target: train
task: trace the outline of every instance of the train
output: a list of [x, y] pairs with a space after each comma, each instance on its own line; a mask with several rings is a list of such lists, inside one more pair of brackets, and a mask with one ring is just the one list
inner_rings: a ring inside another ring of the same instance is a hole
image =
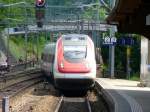
[[96, 73], [96, 66], [95, 53], [94, 44], [92, 40], [88, 35], [82, 34], [64, 34], [59, 37], [56, 43], [53, 42], [53, 43], [46, 44], [44, 49], [42, 53], [41, 60], [41, 68], [42, 70], [47, 76], [52, 78], [54, 82], [55, 87], [61, 89], [74, 89], [72, 90], [80, 89], [84, 89], [86, 90], [94, 87], [95, 83]]

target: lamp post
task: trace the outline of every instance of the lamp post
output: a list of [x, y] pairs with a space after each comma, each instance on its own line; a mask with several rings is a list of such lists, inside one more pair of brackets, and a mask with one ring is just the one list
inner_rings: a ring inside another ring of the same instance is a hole
[[[7, 64], [10, 65], [10, 63], [9, 60], [10, 62], [9, 57], [9, 29], [8, 27], [7, 35]], [[8, 22], [8, 26], [9, 26], [9, 20]]]

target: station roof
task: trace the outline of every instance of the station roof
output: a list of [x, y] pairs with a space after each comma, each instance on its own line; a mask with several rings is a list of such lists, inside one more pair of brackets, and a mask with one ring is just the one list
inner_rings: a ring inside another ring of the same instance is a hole
[[[132, 33], [141, 34], [145, 36], [150, 39], [150, 25], [146, 24], [146, 18], [149, 14], [150, 16], [150, 0], [116, 0], [116, 4], [112, 11], [106, 20], [110, 24], [116, 24], [119, 32], [124, 33]], [[150, 22], [150, 19], [149, 20]]]

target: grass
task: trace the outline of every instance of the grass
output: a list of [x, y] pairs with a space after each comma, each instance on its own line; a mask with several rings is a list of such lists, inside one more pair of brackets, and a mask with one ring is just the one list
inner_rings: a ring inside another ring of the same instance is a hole
[[[23, 41], [20, 41], [21, 39], [18, 38], [17, 39], [11, 38], [9, 39], [9, 49], [12, 55], [17, 59], [19, 59], [20, 56], [24, 57], [25, 54], [25, 50], [24, 50], [24, 44], [23, 44]], [[4, 38], [5, 45], [8, 46], [7, 38]], [[19, 42], [21, 42], [19, 43]], [[17, 39], [18, 39], [18, 40]]]
[[133, 76], [129, 79], [135, 81], [140, 81], [140, 77], [134, 76]]
[[129, 80], [138, 81], [140, 81], [140, 74], [139, 73], [135, 73], [133, 74], [132, 74]]
[[[33, 55], [35, 58], [37, 55], [37, 44], [35, 38], [29, 38], [27, 45], [27, 49], [26, 47], [25, 49], [25, 41], [23, 37], [19, 36], [12, 36], [9, 40], [9, 49], [11, 53], [17, 60], [21, 57], [25, 59], [26, 52], [26, 48], [27, 50], [27, 57], [29, 60], [32, 59]], [[46, 42], [45, 38], [41, 37], [39, 38], [38, 51], [38, 55], [40, 59], [41, 53]], [[4, 38], [5, 45], [7, 46], [7, 38]]]
[[9, 43], [10, 47], [9, 48], [14, 57], [17, 59], [21, 56], [24, 57], [25, 55], [25, 51], [23, 42], [22, 44], [18, 45], [13, 41], [10, 40]]

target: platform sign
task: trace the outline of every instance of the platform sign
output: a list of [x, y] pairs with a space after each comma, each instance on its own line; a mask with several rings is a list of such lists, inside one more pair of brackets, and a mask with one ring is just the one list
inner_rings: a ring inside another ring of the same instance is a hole
[[125, 38], [125, 45], [134, 45], [135, 42], [133, 38]]
[[107, 36], [103, 38], [103, 45], [115, 45], [117, 41], [117, 38], [115, 37], [111, 37]]
[[117, 45], [125, 45], [125, 39], [123, 38], [119, 38], [117, 41]]
[[134, 39], [132, 38], [128, 38], [130, 37], [126, 38], [121, 38], [117, 39], [117, 45], [134, 45], [135, 43]]
[[133, 38], [127, 37], [129, 38], [125, 37], [119, 38], [118, 39], [115, 37], [111, 37], [107, 36], [105, 37], [104, 37], [102, 41], [103, 43], [103, 45], [129, 45], [130, 46], [135, 44], [135, 40]]

